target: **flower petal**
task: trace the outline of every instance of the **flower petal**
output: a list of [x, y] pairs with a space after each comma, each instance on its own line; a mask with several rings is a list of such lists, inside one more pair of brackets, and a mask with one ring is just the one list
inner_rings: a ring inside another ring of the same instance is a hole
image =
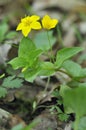
[[50, 16], [46, 15], [43, 17], [43, 20], [49, 20], [50, 21], [51, 20]]
[[40, 19], [40, 17], [36, 15], [32, 15], [30, 18], [31, 21], [36, 21]]
[[22, 29], [22, 34], [26, 37], [27, 37], [31, 30], [30, 26], [29, 28], [26, 27]]
[[55, 27], [58, 23], [58, 20], [54, 19], [53, 19], [50, 26], [50, 29]]
[[26, 17], [21, 19], [21, 23], [22, 21], [23, 23], [29, 20], [30, 18], [30, 16], [28, 16]]
[[23, 26], [23, 23], [19, 23], [16, 29], [16, 31], [21, 30], [22, 30]]
[[17, 30], [22, 30], [22, 33], [25, 37], [30, 33], [31, 29], [41, 29], [41, 25], [40, 22], [37, 21], [41, 18], [40, 17], [36, 15], [31, 15], [33, 16], [28, 16], [24, 18], [22, 18], [20, 23], [18, 25], [16, 30], [19, 31]]
[[32, 24], [30, 25], [32, 29], [41, 29], [41, 24], [38, 22], [32, 22], [34, 23], [30, 23]]
[[43, 28], [47, 29], [48, 27], [48, 25], [51, 19], [50, 18], [48, 15], [45, 15], [42, 20], [42, 22]]

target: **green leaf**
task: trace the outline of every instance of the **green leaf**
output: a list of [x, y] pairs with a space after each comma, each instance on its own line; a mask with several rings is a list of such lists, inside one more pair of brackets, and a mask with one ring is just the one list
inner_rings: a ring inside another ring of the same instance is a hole
[[82, 83], [75, 80], [73, 80], [69, 82], [68, 85], [69, 86], [73, 88], [77, 87], [75, 86], [81, 87], [79, 86], [86, 87], [86, 82], [84, 82]]
[[82, 67], [78, 64], [70, 60], [68, 60], [64, 62], [62, 66], [67, 72], [70, 76], [71, 74], [71, 77], [79, 79], [81, 78], [85, 78], [86, 76], [86, 68], [80, 68]]
[[35, 128], [33, 127], [36, 127], [41, 121], [39, 117], [38, 119], [34, 120], [28, 125], [24, 128], [20, 130], [31, 130]]
[[86, 117], [82, 117], [80, 120], [79, 125], [79, 129], [77, 130], [86, 130]]
[[39, 66], [39, 62], [38, 59], [39, 55], [43, 52], [41, 49], [36, 49], [36, 48], [33, 42], [28, 38], [23, 38], [20, 44], [19, 48], [18, 57], [15, 58], [8, 63], [12, 65], [14, 69], [23, 68], [22, 71], [24, 75], [25, 79], [31, 82], [33, 81], [38, 74], [40, 69], [41, 68], [36, 66]]
[[10, 64], [11, 64], [14, 69], [17, 69], [25, 66], [29, 63], [27, 62], [26, 61], [24, 58], [21, 57], [17, 57], [15, 58], [9, 62], [7, 63]]
[[30, 82], [34, 82], [33, 81], [39, 73], [41, 69], [39, 60], [35, 60], [37, 61], [34, 61], [32, 65], [22, 69], [22, 73], [23, 73], [26, 80]]
[[64, 109], [65, 107], [65, 112], [70, 114], [71, 113], [75, 113], [77, 118], [78, 116], [79, 118], [85, 115], [86, 115], [86, 85], [85, 87], [81, 86], [74, 88], [69, 88], [68, 86], [64, 85], [62, 85], [61, 88], [60, 93], [63, 99]]
[[50, 62], [42, 62], [41, 64], [41, 68], [40, 75], [43, 76], [50, 76], [54, 74], [55, 73], [54, 64]]
[[34, 39], [34, 42], [37, 48], [40, 49], [45, 50], [43, 51], [51, 49], [50, 48], [49, 42], [50, 39], [50, 43], [52, 47], [55, 43], [56, 39], [52, 34], [52, 31], [50, 31], [48, 32], [49, 36], [49, 40], [48, 39], [47, 33], [44, 31], [43, 32], [37, 33]]
[[67, 121], [69, 117], [70, 116], [64, 113], [60, 113], [59, 115], [58, 113], [58, 118], [62, 121]]
[[30, 68], [30, 67], [26, 69], [24, 70], [26, 71], [23, 71], [24, 76], [27, 81], [32, 82], [34, 82], [32, 81], [36, 78], [40, 71], [40, 67], [39, 66], [37, 67], [34, 66], [34, 68]]
[[67, 72], [67, 73], [73, 77], [80, 77], [81, 75], [81, 69], [82, 69], [80, 65], [70, 60], [68, 60], [64, 62], [62, 66]]
[[0, 86], [0, 98], [3, 97], [5, 97], [7, 93], [7, 90], [2, 86]]
[[58, 51], [56, 57], [56, 63], [55, 61], [56, 68], [60, 68], [65, 60], [67, 60], [76, 54], [83, 50], [83, 48], [79, 47], [73, 47], [69, 48], [65, 48]]
[[86, 68], [84, 68], [81, 70], [80, 77], [81, 78], [86, 78]]
[[17, 37], [17, 32], [13, 31], [12, 31], [8, 33], [5, 38], [7, 39], [11, 39], [15, 37], [16, 35]]
[[21, 41], [19, 47], [18, 56], [21, 57], [26, 58], [27, 59], [31, 51], [35, 50], [36, 49], [35, 45], [32, 41], [32, 40], [26, 37], [24, 37]]
[[22, 130], [23, 128], [22, 124], [19, 124], [15, 126], [10, 130]]
[[32, 65], [37, 59], [39, 56], [43, 51], [39, 49], [36, 49], [33, 43], [31, 43], [33, 42], [29, 40], [31, 39], [25, 38], [21, 41], [19, 48], [19, 56], [10, 61], [10, 62], [8, 63], [12, 65], [14, 69], [17, 69], [21, 67], [28, 67]]
[[0, 24], [0, 42], [4, 40], [5, 36], [5, 34], [8, 30], [8, 26], [7, 23], [3, 22]]
[[30, 54], [29, 55], [28, 59], [30, 63], [30, 65], [34, 63], [35, 59], [36, 61], [39, 56], [43, 51], [39, 49], [35, 49], [37, 50], [32, 50]]
[[10, 76], [6, 78], [5, 77], [3, 84], [2, 82], [2, 86], [4, 86], [6, 88], [18, 88], [22, 86], [22, 84], [23, 80], [18, 78], [15, 78], [15, 76]]

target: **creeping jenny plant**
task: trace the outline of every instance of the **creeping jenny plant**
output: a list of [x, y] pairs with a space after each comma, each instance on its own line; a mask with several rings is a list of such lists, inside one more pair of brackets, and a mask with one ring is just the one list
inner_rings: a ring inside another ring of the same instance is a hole
[[[30, 82], [33, 82], [37, 76], [47, 76], [49, 77], [59, 71], [59, 72], [67, 74], [70, 77], [71, 81], [70, 83], [61, 84], [60, 94], [63, 100], [64, 110], [65, 108], [65, 113], [75, 113], [76, 117], [74, 125], [74, 130], [79, 130], [79, 124], [81, 116], [82, 117], [86, 115], [86, 83], [81, 83], [82, 78], [86, 78], [86, 71], [85, 67], [84, 69], [79, 65], [71, 60], [68, 60], [76, 54], [83, 50], [83, 48], [79, 47], [63, 48], [59, 50], [58, 51], [55, 58], [53, 55], [54, 59], [54, 61], [51, 57], [52, 54], [49, 55], [50, 59], [50, 61], [44, 61], [40, 60], [40, 56], [43, 54], [46, 54], [46, 51], [48, 51], [50, 48], [52, 52], [52, 47], [48, 33], [47, 34], [48, 39], [49, 43], [48, 43], [50, 47], [46, 50], [44, 51], [44, 49], [37, 47], [32, 39], [29, 38], [28, 35], [31, 31], [32, 29], [37, 30], [44, 28], [44, 30], [48, 32], [50, 29], [55, 28], [58, 23], [58, 21], [59, 20], [50, 18], [50, 16], [46, 15], [40, 21], [40, 17], [36, 15], [31, 15], [33, 16], [28, 16], [22, 19], [21, 20], [17, 27], [16, 31], [22, 30], [22, 33], [24, 36], [20, 42], [19, 46], [18, 55], [16, 58], [13, 59], [8, 63], [12, 65], [14, 69], [21, 69], [21, 72], [26, 80]], [[84, 97], [83, 103], [81, 98], [83, 98]], [[84, 130], [82, 129], [80, 129], [80, 130]], [[41, 43], [40, 44], [42, 47]]]

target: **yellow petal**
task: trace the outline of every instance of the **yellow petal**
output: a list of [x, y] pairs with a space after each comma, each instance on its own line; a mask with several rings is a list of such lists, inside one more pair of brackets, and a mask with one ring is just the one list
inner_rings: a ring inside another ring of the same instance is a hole
[[30, 18], [31, 21], [36, 21], [40, 19], [40, 17], [36, 15], [32, 15]]
[[43, 17], [43, 20], [50, 21], [51, 20], [50, 16], [46, 15]]
[[44, 20], [42, 20], [42, 24], [43, 28], [47, 28], [46, 25], [46, 21]]
[[21, 30], [22, 30], [23, 26], [23, 23], [19, 23], [16, 29], [16, 31]]
[[23, 23], [29, 20], [30, 18], [30, 16], [28, 16], [26, 17], [21, 19], [22, 24]]
[[42, 22], [43, 28], [47, 29], [48, 27], [48, 25], [50, 21], [50, 17], [47, 15], [45, 15], [42, 20]]
[[55, 27], [58, 23], [58, 20], [54, 19], [51, 21], [50, 28], [50, 29]]
[[26, 37], [27, 37], [31, 30], [31, 28], [29, 27], [30, 28], [26, 27], [22, 29], [22, 34]]
[[34, 23], [30, 23], [32, 24], [30, 25], [32, 29], [41, 29], [41, 24], [38, 22], [32, 22]]

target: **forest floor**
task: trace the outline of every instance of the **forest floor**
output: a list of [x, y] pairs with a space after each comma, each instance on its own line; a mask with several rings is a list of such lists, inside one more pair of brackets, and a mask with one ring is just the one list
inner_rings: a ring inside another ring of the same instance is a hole
[[[24, 127], [33, 122], [34, 122], [38, 121], [32, 129], [33, 130], [71, 130], [71, 122], [73, 122], [75, 117], [74, 114], [69, 115], [68, 119], [66, 120], [65, 121], [66, 116], [59, 117], [59, 116], [58, 112], [60, 108], [63, 113], [64, 111], [63, 105], [59, 105], [58, 101], [58, 97], [57, 97], [52, 93], [55, 91], [59, 90], [59, 86], [65, 81], [68, 81], [69, 79], [66, 75], [60, 74], [58, 73], [53, 76], [50, 77], [50, 81], [47, 87], [47, 90], [45, 90], [48, 78], [46, 77], [37, 77], [33, 83], [28, 82], [23, 79], [22, 81], [18, 80], [17, 81], [17, 76], [20, 71], [21, 70], [18, 70], [14, 71], [11, 66], [6, 63], [18, 55], [18, 48], [19, 40], [21, 39], [22, 35], [22, 34], [14, 33], [16, 34], [11, 35], [11, 39], [9, 35], [8, 38], [4, 37], [5, 38], [0, 39], [0, 75], [4, 75], [0, 80], [0, 87], [1, 87], [5, 79], [10, 76], [16, 75], [16, 82], [20, 83], [21, 87], [17, 88], [11, 88], [7, 87], [7, 94], [4, 96], [0, 98], [0, 130], [16, 130], [18, 129], [13, 129], [13, 127], [21, 123]], [[66, 0], [66, 4], [61, 0], [58, 2], [55, 0], [52, 3], [52, 0], [13, 0], [15, 1], [9, 0], [1, 0], [0, 3], [0, 30], [5, 20], [5, 22], [8, 28], [5, 34], [6, 37], [6, 34], [12, 31], [16, 32], [16, 28], [20, 19], [26, 15], [30, 15], [35, 13], [41, 17], [46, 14], [48, 14], [52, 17], [59, 19], [59, 31], [58, 33], [55, 29], [53, 33], [55, 35], [56, 39], [56, 41], [53, 46], [53, 54], [55, 55], [58, 50], [63, 47], [63, 46], [68, 47], [80, 46], [85, 48], [85, 50], [73, 58], [73, 60], [80, 64], [82, 67], [86, 67], [86, 11], [86, 1], [82, 0], [73, 0], [71, 3], [71, 0]], [[42, 56], [41, 59], [45, 61], [50, 60], [45, 57], [47, 56]], [[31, 130], [29, 129], [24, 129], [27, 130]], [[6, 85], [10, 85], [9, 83]], [[55, 108], [57, 105], [57, 109]]]

